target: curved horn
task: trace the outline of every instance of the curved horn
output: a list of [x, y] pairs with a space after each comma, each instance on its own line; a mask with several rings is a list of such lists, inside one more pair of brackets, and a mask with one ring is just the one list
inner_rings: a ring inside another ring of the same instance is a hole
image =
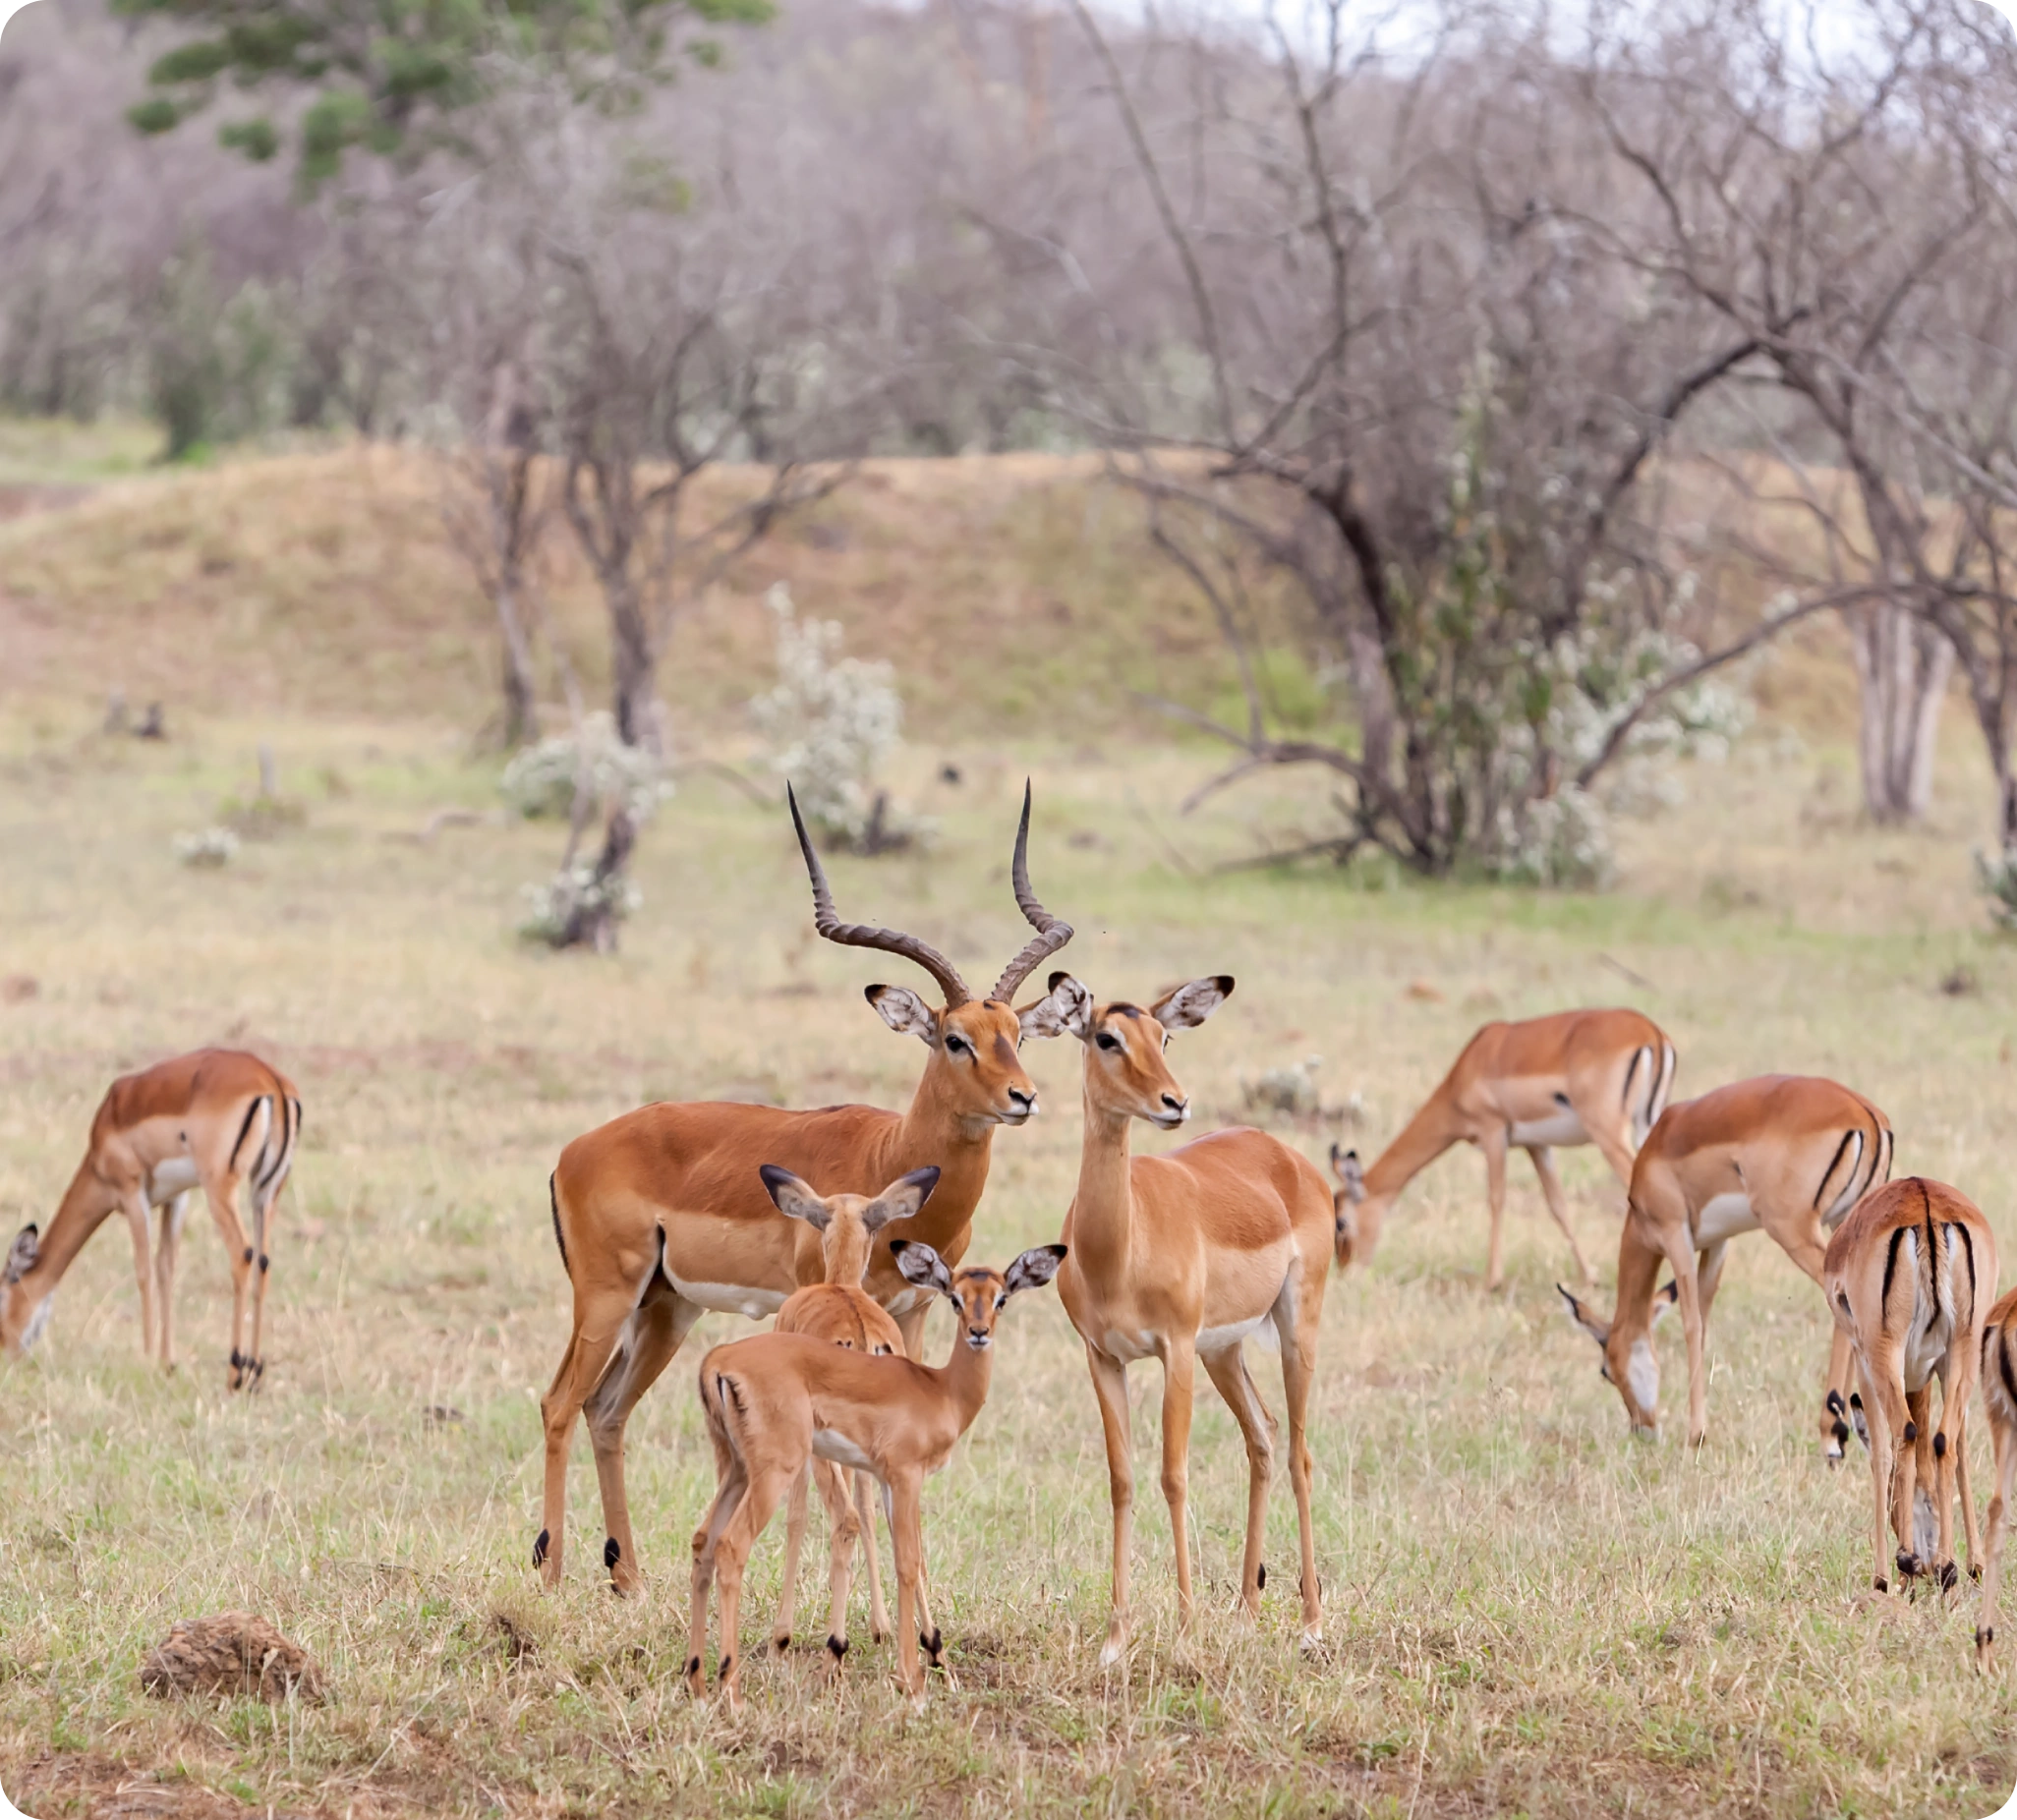
[[1011, 1002], [1013, 993], [1040, 962], [1063, 947], [1074, 935], [1072, 926], [1049, 913], [1035, 895], [1028, 875], [1026, 852], [1031, 812], [1031, 786], [1026, 778], [1024, 802], [1014, 849], [1011, 876], [1016, 902], [1028, 922], [1039, 932], [1010, 962], [990, 994], [990, 998], [1005, 1003]]
[[970, 1001], [973, 995], [951, 961], [919, 938], [885, 928], [840, 923], [826, 875], [810, 839], [795, 794], [787, 783], [787, 796], [797, 836], [812, 884], [815, 928], [822, 937], [839, 944], [882, 950], [907, 958], [924, 968], [941, 987], [949, 1010]]

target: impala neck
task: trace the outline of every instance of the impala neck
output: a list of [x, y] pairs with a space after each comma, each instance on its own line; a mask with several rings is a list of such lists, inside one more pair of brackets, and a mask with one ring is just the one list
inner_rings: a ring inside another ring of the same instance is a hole
[[935, 1166], [942, 1170], [938, 1185], [913, 1225], [900, 1226], [899, 1230], [925, 1231], [932, 1227], [935, 1209], [963, 1210], [956, 1223], [963, 1225], [981, 1197], [989, 1169], [995, 1121], [970, 1115], [953, 1103], [942, 1070], [928, 1064], [911, 1104], [894, 1128], [891, 1152], [883, 1164], [884, 1180], [922, 1166]]
[[39, 1235], [37, 1261], [20, 1280], [24, 1290], [43, 1294], [51, 1293], [80, 1252], [98, 1227], [119, 1206], [118, 1193], [95, 1172], [88, 1155], [80, 1166], [46, 1231]]
[[856, 1285], [862, 1282], [871, 1257], [872, 1245], [871, 1236], [858, 1221], [850, 1219], [831, 1229], [823, 1250], [823, 1262], [828, 1283]]
[[1391, 1199], [1398, 1196], [1413, 1176], [1466, 1135], [1465, 1128], [1451, 1108], [1447, 1080], [1366, 1170], [1364, 1179], [1367, 1196]]
[[989, 1394], [994, 1345], [977, 1350], [967, 1344], [963, 1313], [955, 1330], [952, 1353], [946, 1366], [937, 1369], [935, 1375], [957, 1414], [959, 1435], [963, 1435], [976, 1419]]
[[1130, 1143], [1131, 1114], [1097, 1103], [1088, 1080], [1083, 1102], [1084, 1114], [1080, 1173], [1071, 1213], [1069, 1239], [1078, 1272], [1111, 1281], [1125, 1266], [1130, 1245], [1132, 1217]]

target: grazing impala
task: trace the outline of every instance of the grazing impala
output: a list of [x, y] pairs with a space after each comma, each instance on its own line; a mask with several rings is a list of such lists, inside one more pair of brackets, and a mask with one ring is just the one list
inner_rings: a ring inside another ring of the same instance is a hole
[[1071, 1249], [1059, 1278], [1061, 1298], [1083, 1340], [1104, 1426], [1113, 1508], [1112, 1615], [1102, 1662], [1118, 1661], [1127, 1641], [1133, 1468], [1125, 1370], [1132, 1361], [1158, 1356], [1164, 1369], [1162, 1487], [1172, 1515], [1181, 1618], [1188, 1625], [1192, 1599], [1186, 1521], [1187, 1468], [1195, 1365], [1200, 1359], [1242, 1431], [1249, 1462], [1249, 1500], [1240, 1587], [1243, 1609], [1256, 1616], [1265, 1575], [1260, 1546], [1277, 1429], [1246, 1369], [1242, 1341], [1271, 1325], [1280, 1344], [1289, 1426], [1289, 1466], [1299, 1525], [1303, 1639], [1320, 1640], [1321, 1601], [1315, 1566], [1305, 1417], [1316, 1365], [1319, 1319], [1337, 1231], [1331, 1197], [1315, 1166], [1273, 1137], [1248, 1127], [1217, 1131], [1165, 1156], [1129, 1159], [1129, 1129], [1135, 1117], [1168, 1131], [1188, 1118], [1188, 1100], [1164, 1060], [1170, 1034], [1200, 1025], [1234, 990], [1229, 976], [1192, 980], [1145, 1010], [1123, 1001], [1097, 1007], [1079, 981], [1058, 973], [1035, 1014], [1084, 1044], [1084, 1128], [1080, 1176], [1063, 1235]]
[[[34, 1344], [48, 1322], [57, 1285], [88, 1238], [113, 1213], [125, 1214], [132, 1239], [140, 1293], [143, 1352], [173, 1368], [173, 1285], [189, 1193], [201, 1184], [225, 1244], [234, 1282], [230, 1385], [247, 1389], [263, 1374], [262, 1318], [269, 1264], [267, 1216], [289, 1174], [300, 1128], [301, 1103], [292, 1083], [255, 1055], [235, 1051], [202, 1050], [115, 1080], [95, 1113], [86, 1154], [44, 1236], [32, 1223], [15, 1236], [0, 1274], [0, 1346], [17, 1357]], [[150, 1256], [149, 1213], [160, 1209], [158, 1243]], [[253, 1232], [247, 1238], [240, 1200], [249, 1188]]]
[[1412, 1178], [1460, 1140], [1478, 1146], [1485, 1158], [1490, 1224], [1487, 1287], [1495, 1291], [1503, 1282], [1502, 1230], [1509, 1147], [1527, 1149], [1551, 1215], [1566, 1236], [1585, 1283], [1595, 1280], [1568, 1219], [1567, 1203], [1553, 1162], [1552, 1147], [1593, 1144], [1628, 1187], [1635, 1153], [1664, 1109], [1676, 1066], [1675, 1046], [1651, 1020], [1630, 1009], [1585, 1009], [1519, 1022], [1486, 1024], [1474, 1034], [1435, 1092], [1370, 1167], [1362, 1169], [1355, 1152], [1330, 1153], [1341, 1186], [1335, 1195], [1341, 1232], [1350, 1242], [1349, 1258], [1370, 1259], [1387, 1214]]
[[[814, 1456], [871, 1472], [887, 1487], [898, 1585], [899, 1679], [914, 1696], [924, 1691], [919, 1641], [937, 1657], [942, 1638], [919, 1638], [918, 1603], [923, 1581], [921, 1492], [924, 1478], [940, 1469], [979, 1412], [989, 1392], [994, 1327], [1009, 1296], [1048, 1283], [1066, 1251], [1063, 1245], [1032, 1248], [1002, 1272], [974, 1267], [951, 1273], [931, 1246], [897, 1240], [890, 1247], [903, 1278], [929, 1295], [945, 1294], [953, 1304], [958, 1321], [951, 1361], [938, 1369], [901, 1357], [865, 1356], [798, 1334], [763, 1334], [712, 1348], [701, 1361], [699, 1390], [718, 1470], [718, 1493], [694, 1541], [688, 1684], [700, 1693], [710, 1583], [720, 1575], [720, 1686], [732, 1705], [740, 1705], [738, 1627], [741, 1575], [751, 1548], [789, 1486]], [[846, 1646], [837, 1633], [829, 1638], [830, 1665], [836, 1669]]]
[[[1731, 1237], [1761, 1228], [1819, 1285], [1828, 1235], [1864, 1195], [1889, 1177], [1893, 1137], [1887, 1117], [1861, 1096], [1824, 1078], [1776, 1075], [1738, 1082], [1669, 1108], [1649, 1134], [1634, 1166], [1618, 1264], [1618, 1312], [1608, 1324], [1558, 1283], [1572, 1317], [1601, 1347], [1603, 1376], [1618, 1389], [1634, 1431], [1656, 1434], [1659, 1369], [1648, 1334], [1662, 1302], [1679, 1305], [1686, 1333], [1690, 1383], [1689, 1440], [1699, 1447], [1705, 1432], [1704, 1332]], [[1839, 1461], [1847, 1437], [1848, 1336], [1838, 1330], [1832, 1346], [1821, 1428], [1826, 1458]], [[1654, 1284], [1662, 1262], [1673, 1268], [1674, 1281], [1656, 1295]]]
[[[839, 922], [824, 871], [792, 800], [793, 821], [813, 889], [816, 930], [830, 941], [901, 955], [926, 969], [945, 995], [938, 1010], [905, 986], [871, 985], [865, 995], [892, 1030], [922, 1040], [929, 1056], [907, 1112], [848, 1105], [799, 1112], [729, 1103], [660, 1104], [639, 1109], [576, 1139], [563, 1150], [549, 1186], [555, 1234], [573, 1289], [573, 1334], [543, 1406], [546, 1451], [543, 1527], [532, 1553], [549, 1588], [560, 1580], [567, 1451], [574, 1421], [586, 1404], [605, 1521], [605, 1563], [619, 1593], [639, 1584], [623, 1477], [623, 1432], [631, 1410], [708, 1308], [766, 1319], [798, 1287], [821, 1280], [817, 1235], [777, 1212], [752, 1165], [767, 1158], [822, 1189], [855, 1191], [934, 1164], [943, 1169], [930, 1205], [907, 1228], [955, 1263], [969, 1244], [971, 1219], [986, 1181], [995, 1127], [1023, 1125], [1036, 1112], [1037, 1093], [1016, 1052], [1031, 1013], [1018, 1017], [1010, 997], [1034, 967], [1071, 938], [1071, 926], [1050, 915], [1034, 895], [1026, 871], [1030, 801], [1027, 788], [1010, 870], [1017, 905], [1037, 932], [981, 1001], [947, 958], [915, 936]], [[885, 1254], [872, 1265], [864, 1287], [894, 1316], [914, 1358], [930, 1299], [898, 1275]]]
[[[767, 1164], [758, 1171], [779, 1213], [804, 1222], [820, 1234], [823, 1281], [794, 1291], [779, 1310], [775, 1332], [801, 1334], [873, 1356], [903, 1352], [903, 1339], [893, 1318], [860, 1287], [870, 1260], [874, 1235], [892, 1222], [914, 1218], [935, 1187], [941, 1171], [935, 1166], [914, 1171], [870, 1197], [843, 1193], [823, 1199], [791, 1172]], [[883, 1599], [870, 1498], [870, 1474], [854, 1473], [854, 1509], [850, 1509], [839, 1469], [830, 1461], [813, 1459], [793, 1483], [787, 1507], [787, 1541], [778, 1614], [773, 1629], [773, 1646], [780, 1653], [789, 1648], [810, 1478], [818, 1476], [831, 1529], [829, 1648], [836, 1665], [846, 1646], [845, 1615], [854, 1541], [859, 1538], [866, 1552], [871, 1603], [871, 1636], [880, 1643], [891, 1633]]]
[[[2001, 1561], [2013, 1494], [2017, 1496], [2017, 1288], [1990, 1308], [1984, 1327], [1981, 1361], [1984, 1400], [1994, 1452], [1994, 1490], [1988, 1513], [1982, 1601], [1975, 1640], [1977, 1668], [1984, 1671], [1993, 1666], [1994, 1624], [2001, 1573]], [[1965, 1469], [1965, 1453], [1959, 1456]]]
[[[1951, 1520], [1958, 1478], [1971, 1568], [1982, 1571], [1981, 1540], [1967, 1472], [1966, 1416], [1983, 1352], [1985, 1321], [1997, 1278], [1995, 1237], [1978, 1207], [1948, 1185], [1912, 1176], [1875, 1189], [1849, 1213], [1826, 1246], [1822, 1281], [1839, 1328], [1852, 1344], [1860, 1373], [1873, 1482], [1875, 1591], [1887, 1592], [1886, 1518], [1897, 1535], [1896, 1567], [1908, 1585], [1930, 1568], [1943, 1596], [1957, 1584]], [[1941, 1380], [1942, 1407], [1937, 1426], [1930, 1421], [1932, 1378]]]

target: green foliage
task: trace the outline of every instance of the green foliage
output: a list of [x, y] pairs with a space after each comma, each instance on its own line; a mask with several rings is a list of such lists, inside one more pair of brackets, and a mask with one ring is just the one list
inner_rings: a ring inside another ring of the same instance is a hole
[[[444, 141], [447, 117], [483, 96], [496, 55], [565, 61], [581, 78], [582, 92], [610, 107], [634, 104], [646, 85], [671, 76], [679, 59], [714, 68], [725, 54], [719, 38], [677, 32], [686, 19], [714, 28], [766, 24], [776, 11], [772, 0], [512, 0], [502, 9], [454, 0], [317, 0], [290, 6], [278, 0], [113, 0], [115, 12], [131, 17], [163, 16], [197, 34], [156, 60], [147, 79], [157, 92], [129, 111], [129, 122], [144, 134], [163, 134], [213, 103], [222, 85], [306, 94], [296, 149], [299, 180], [310, 191], [333, 177], [353, 148], [387, 157], [416, 156]], [[219, 142], [257, 161], [270, 160], [279, 150], [279, 132], [264, 118], [225, 127]]]

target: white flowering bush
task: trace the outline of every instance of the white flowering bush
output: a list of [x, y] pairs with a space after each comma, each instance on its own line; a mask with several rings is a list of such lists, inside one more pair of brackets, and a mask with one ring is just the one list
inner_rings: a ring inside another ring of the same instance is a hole
[[197, 833], [176, 836], [173, 849], [180, 864], [199, 869], [217, 869], [228, 865], [239, 851], [239, 837], [228, 827], [212, 826]]
[[772, 748], [770, 763], [778, 775], [792, 783], [805, 816], [828, 836], [861, 851], [881, 851], [909, 844], [928, 831], [922, 823], [893, 811], [874, 780], [880, 768], [901, 741], [901, 705], [891, 663], [839, 655], [843, 629], [836, 622], [798, 619], [786, 586], [779, 582], [767, 593], [766, 603], [776, 619], [777, 686], [750, 703], [752, 717]]
[[1607, 886], [1615, 878], [1615, 861], [1607, 816], [1593, 794], [1571, 785], [1547, 797], [1529, 800], [1517, 812], [1502, 808], [1496, 849], [1487, 871], [1504, 882], [1596, 890]]
[[582, 717], [578, 737], [572, 732], [550, 736], [520, 752], [507, 764], [500, 780], [500, 791], [515, 812], [528, 819], [567, 819], [572, 815], [578, 782], [585, 782], [590, 798], [599, 803], [621, 802], [636, 823], [646, 823], [659, 805], [674, 793], [656, 755], [621, 742], [610, 713], [599, 711]]
[[522, 938], [557, 947], [570, 942], [585, 921], [598, 924], [623, 922], [642, 906], [643, 892], [623, 875], [601, 879], [594, 864], [584, 860], [558, 873], [547, 882], [522, 886], [524, 905], [517, 931]]
[[1268, 1069], [1254, 1079], [1241, 1082], [1243, 1097], [1248, 1109], [1264, 1111], [1278, 1111], [1297, 1115], [1313, 1115], [1321, 1109], [1318, 1077], [1322, 1064], [1322, 1055], [1311, 1054], [1300, 1063]]
[[2017, 934], [2017, 847], [2006, 847], [1993, 859], [1979, 850], [1974, 855], [1978, 885], [1988, 899], [1990, 916], [1999, 929]]

